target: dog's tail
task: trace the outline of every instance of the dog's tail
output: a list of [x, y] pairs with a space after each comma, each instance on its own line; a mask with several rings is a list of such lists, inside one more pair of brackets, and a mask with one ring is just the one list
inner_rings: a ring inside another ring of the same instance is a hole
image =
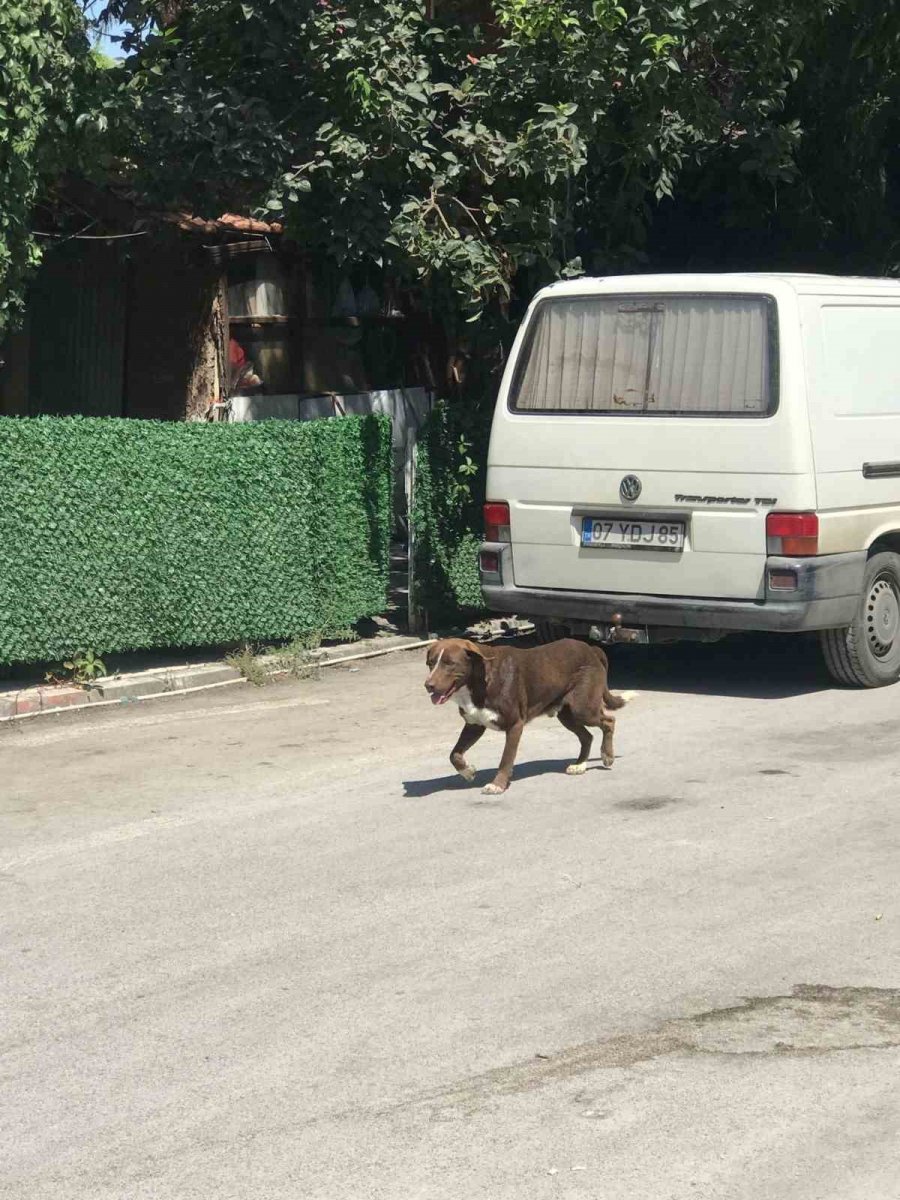
[[[620, 693], [614, 693], [609, 690], [608, 685], [604, 682], [603, 701], [605, 708], [611, 711], [621, 709], [631, 700], [638, 696], [637, 691], [624, 691]], [[607, 656], [603, 648], [595, 644], [590, 644], [590, 648], [595, 654], [606, 675], [609, 666]]]

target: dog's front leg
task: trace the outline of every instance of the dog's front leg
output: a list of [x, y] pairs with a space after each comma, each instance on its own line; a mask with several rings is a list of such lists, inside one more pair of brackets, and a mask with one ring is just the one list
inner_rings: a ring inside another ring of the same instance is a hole
[[509, 785], [518, 748], [524, 727], [524, 722], [520, 721], [507, 730], [504, 749], [499, 768], [494, 780], [482, 789], [482, 793], [486, 795], [496, 795], [505, 792]]
[[476, 774], [476, 769], [468, 764], [465, 757], [466, 753], [481, 738], [485, 731], [485, 726], [466, 723], [450, 755], [451, 763], [458, 773], [468, 782], [472, 782]]

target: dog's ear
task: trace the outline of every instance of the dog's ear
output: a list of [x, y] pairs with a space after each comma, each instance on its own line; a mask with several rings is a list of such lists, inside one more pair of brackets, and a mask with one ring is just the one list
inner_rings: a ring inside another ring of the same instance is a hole
[[462, 642], [467, 654], [489, 662], [493, 656], [486, 654], [482, 646], [467, 640]]

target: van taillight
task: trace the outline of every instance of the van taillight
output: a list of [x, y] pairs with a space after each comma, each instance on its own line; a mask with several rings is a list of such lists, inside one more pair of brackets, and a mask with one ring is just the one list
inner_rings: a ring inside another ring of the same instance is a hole
[[814, 513], [780, 513], [774, 512], [768, 514], [766, 524], [768, 553], [790, 557], [814, 556], [818, 554], [819, 526], [818, 516]]
[[508, 503], [489, 502], [484, 505], [484, 541], [489, 542], [507, 542], [511, 541], [510, 530], [510, 512]]

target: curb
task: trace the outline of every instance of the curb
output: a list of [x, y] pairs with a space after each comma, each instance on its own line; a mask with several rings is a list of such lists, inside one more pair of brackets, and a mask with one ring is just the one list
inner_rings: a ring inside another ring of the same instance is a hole
[[[245, 683], [244, 677], [234, 668], [220, 662], [153, 669], [97, 680], [90, 688], [71, 685], [45, 685], [0, 695], [0, 723], [80, 709], [128, 703]], [[379, 657], [402, 651], [423, 648], [431, 642], [414, 636], [392, 635], [326, 648], [314, 654], [314, 666], [324, 667]], [[273, 678], [284, 673], [271, 669], [266, 672]]]

